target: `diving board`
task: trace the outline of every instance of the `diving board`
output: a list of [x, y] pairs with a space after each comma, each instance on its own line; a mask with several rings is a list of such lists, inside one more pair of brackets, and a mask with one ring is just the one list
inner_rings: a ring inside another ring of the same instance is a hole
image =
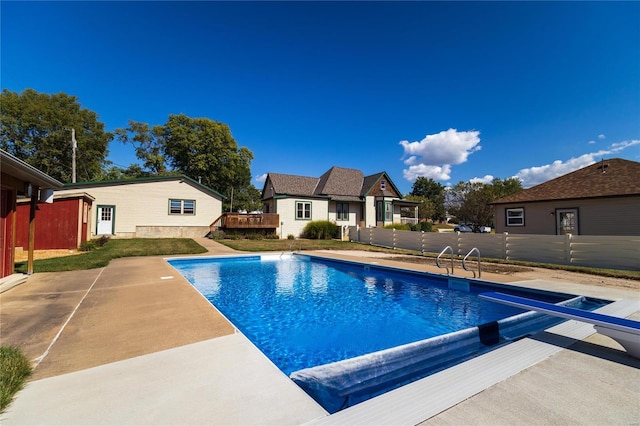
[[496, 292], [488, 292], [479, 294], [479, 298], [528, 310], [532, 310], [550, 315], [593, 324], [596, 331], [613, 339], [623, 346], [628, 354], [636, 358], [640, 358], [640, 322], [632, 320], [564, 306], [549, 303], [512, 295]]

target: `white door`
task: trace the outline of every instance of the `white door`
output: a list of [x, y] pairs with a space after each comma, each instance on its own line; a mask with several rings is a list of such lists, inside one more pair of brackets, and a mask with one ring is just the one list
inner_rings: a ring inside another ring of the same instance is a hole
[[97, 235], [113, 234], [114, 212], [115, 209], [114, 206], [98, 206], [97, 213]]

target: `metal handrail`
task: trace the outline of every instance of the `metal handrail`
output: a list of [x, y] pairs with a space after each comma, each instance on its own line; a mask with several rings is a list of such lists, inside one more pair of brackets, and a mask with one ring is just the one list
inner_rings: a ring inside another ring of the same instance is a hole
[[476, 274], [475, 270], [469, 269], [466, 266], [466, 262], [467, 258], [475, 251], [477, 253], [478, 275], [477, 278], [481, 278], [481, 263], [480, 252], [478, 248], [474, 246], [467, 254], [463, 259], [462, 264], [462, 266], [464, 270], [473, 272], [474, 278], [476, 278]]
[[291, 241], [289, 250], [290, 250], [291, 253], [293, 253], [293, 247], [296, 241], [300, 242], [299, 243], [298, 250], [299, 253], [301, 250], [301, 240], [295, 240], [295, 239]]
[[[454, 255], [453, 250], [450, 246], [446, 246], [440, 253], [437, 257], [436, 259], [436, 263], [437, 267], [442, 268], [446, 268], [447, 272], [448, 275], [453, 274], [454, 266]], [[449, 272], [449, 268], [446, 266], [441, 266], [439, 261], [441, 256], [447, 251], [448, 250], [449, 250], [451, 254], [450, 263], [451, 261], [451, 272]]]

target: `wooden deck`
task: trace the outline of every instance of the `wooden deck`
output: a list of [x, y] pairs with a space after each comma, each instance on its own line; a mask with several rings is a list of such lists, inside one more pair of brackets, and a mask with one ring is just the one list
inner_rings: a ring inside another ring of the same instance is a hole
[[225, 230], [234, 229], [276, 229], [279, 225], [279, 215], [272, 213], [224, 213], [211, 224], [211, 229], [221, 229]]

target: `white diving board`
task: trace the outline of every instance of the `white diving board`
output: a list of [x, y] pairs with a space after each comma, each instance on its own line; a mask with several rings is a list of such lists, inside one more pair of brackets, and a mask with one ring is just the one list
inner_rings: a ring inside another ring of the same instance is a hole
[[479, 294], [479, 298], [528, 310], [532, 310], [550, 315], [589, 323], [593, 325], [596, 331], [613, 339], [623, 346], [629, 355], [640, 359], [640, 322], [632, 320], [564, 306], [549, 303], [512, 295], [496, 292], [488, 292]]

